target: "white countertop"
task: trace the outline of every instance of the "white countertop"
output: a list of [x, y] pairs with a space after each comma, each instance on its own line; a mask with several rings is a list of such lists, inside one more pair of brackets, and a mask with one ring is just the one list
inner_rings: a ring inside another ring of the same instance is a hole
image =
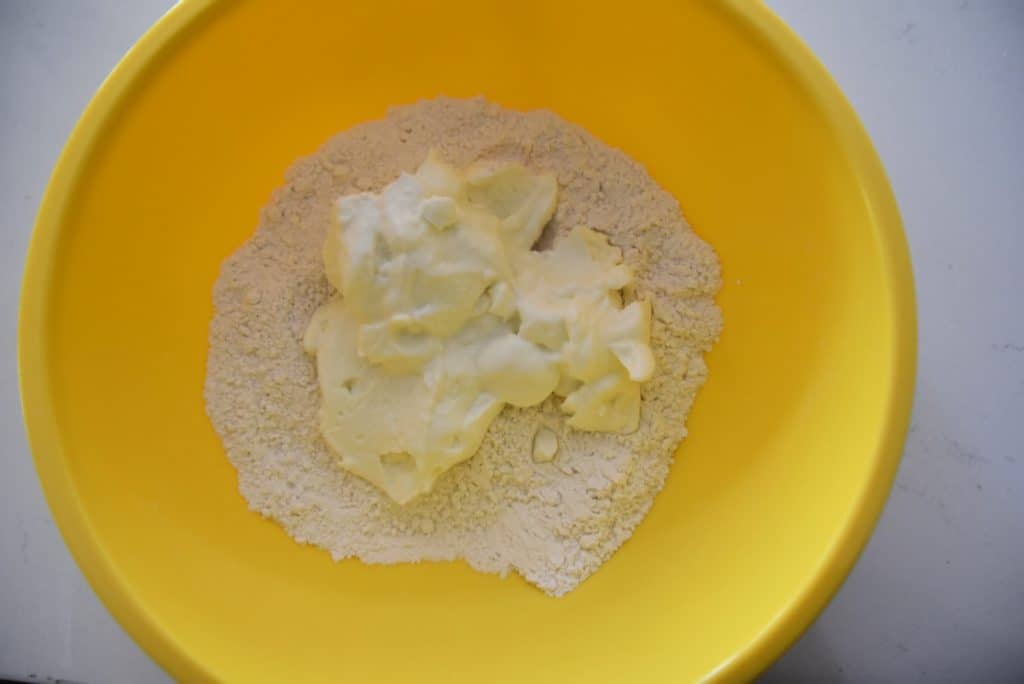
[[[897, 483], [872, 541], [840, 593], [800, 641], [762, 679], [767, 682], [1024, 682], [1024, 303], [1024, 2], [1017, 0], [864, 0], [769, 0], [828, 67], [861, 116], [887, 168], [904, 217], [914, 262], [920, 318], [919, 374], [913, 421]], [[73, 124], [103, 77], [140, 34], [171, 4], [170, 0], [0, 0], [0, 309], [3, 321], [0, 360], [0, 678], [104, 684], [165, 682], [169, 679], [125, 634], [102, 607], [69, 556], [44, 502], [25, 440], [16, 383], [15, 325], [23, 260], [38, 204], [54, 163]]]

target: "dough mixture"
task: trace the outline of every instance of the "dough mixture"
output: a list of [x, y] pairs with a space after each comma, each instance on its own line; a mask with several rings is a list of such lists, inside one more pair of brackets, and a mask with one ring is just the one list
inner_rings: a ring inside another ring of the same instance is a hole
[[[655, 184], [640, 165], [548, 111], [514, 112], [483, 101], [441, 98], [391, 110], [385, 119], [362, 124], [336, 136], [313, 155], [295, 163], [265, 209], [255, 235], [225, 261], [215, 288], [205, 395], [208, 413], [239, 475], [239, 488], [253, 510], [280, 523], [293, 539], [326, 548], [336, 560], [354, 557], [371, 564], [464, 558], [475, 569], [504, 575], [513, 570], [552, 596], [563, 595], [589, 576], [630, 537], [663, 485], [676, 448], [686, 434], [685, 417], [707, 373], [702, 357], [718, 337], [722, 319], [713, 299], [721, 284], [715, 252], [689, 229], [674, 198]], [[403, 172], [414, 172], [432, 148], [451, 165], [463, 167], [482, 160], [519, 163], [537, 173], [552, 173], [558, 181], [558, 205], [536, 248], [544, 249], [579, 225], [598, 231], [620, 250], [635, 275], [635, 296], [652, 302], [651, 344], [657, 365], [653, 377], [643, 385], [639, 428], [633, 433], [585, 432], [568, 427], [557, 396], [529, 409], [506, 406], [491, 424], [476, 455], [445, 472], [430, 491], [401, 506], [375, 486], [342, 468], [319, 432], [320, 397], [314, 360], [304, 352], [303, 337], [314, 313], [331, 295], [321, 259], [331, 210], [339, 197], [357, 192], [378, 192]]]

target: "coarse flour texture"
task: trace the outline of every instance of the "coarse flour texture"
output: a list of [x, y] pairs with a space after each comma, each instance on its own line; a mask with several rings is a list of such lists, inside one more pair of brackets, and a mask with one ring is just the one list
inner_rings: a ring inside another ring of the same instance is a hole
[[[255, 235], [225, 261], [215, 288], [205, 395], [207, 411], [238, 473], [240, 490], [252, 509], [280, 523], [293, 539], [325, 548], [337, 560], [353, 556], [371, 564], [462, 558], [479, 571], [507, 574], [512, 569], [551, 595], [564, 595], [591, 574], [630, 537], [663, 485], [676, 448], [686, 434], [684, 420], [707, 372], [702, 356], [718, 338], [722, 319], [713, 299], [721, 284], [717, 256], [686, 224], [675, 199], [656, 185], [641, 166], [549, 112], [512, 112], [485, 101], [441, 98], [391, 110], [385, 119], [362, 124], [336, 136], [313, 155], [295, 163], [263, 212]], [[643, 386], [640, 428], [632, 434], [582, 432], [566, 427], [556, 397], [528, 410], [507, 406], [492, 424], [477, 454], [444, 474], [430, 492], [401, 507], [369, 483], [341, 468], [321, 437], [318, 425], [319, 393], [313, 359], [303, 351], [302, 338], [314, 312], [330, 295], [322, 264], [322, 246], [333, 203], [339, 196], [359, 191], [378, 191], [404, 171], [413, 172], [432, 148], [457, 168], [481, 159], [520, 162], [532, 170], [556, 174], [559, 186], [558, 207], [539, 244], [540, 249], [579, 224], [606, 234], [635, 272], [637, 297], [652, 299], [652, 345], [658, 366], [654, 377]], [[531, 455], [534, 436], [542, 426], [557, 434], [558, 451], [552, 462], [535, 463]]]

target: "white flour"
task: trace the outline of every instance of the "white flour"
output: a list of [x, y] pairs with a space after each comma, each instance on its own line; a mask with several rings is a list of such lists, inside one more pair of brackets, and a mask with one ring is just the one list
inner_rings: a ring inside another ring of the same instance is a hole
[[[351, 557], [374, 563], [464, 558], [477, 570], [503, 574], [513, 569], [551, 595], [563, 595], [592, 573], [632, 534], [663, 485], [675, 449], [685, 435], [684, 419], [707, 372], [702, 356], [718, 337], [722, 322], [713, 298], [721, 282], [716, 254], [688, 228], [674, 199], [654, 183], [640, 165], [548, 112], [515, 113], [483, 101], [441, 99], [393, 109], [386, 119], [363, 124], [336, 136], [315, 154], [295, 163], [263, 212], [256, 234], [226, 261], [215, 287], [205, 394], [209, 416], [239, 474], [240, 489], [252, 509], [279, 522], [293, 539], [326, 548], [336, 560]], [[477, 455], [440, 477], [433, 491], [401, 507], [368, 483], [338, 467], [319, 434], [317, 415], [319, 398], [313, 361], [303, 351], [301, 339], [312, 314], [328, 295], [320, 254], [330, 205], [338, 196], [360, 190], [379, 190], [403, 171], [414, 171], [432, 146], [457, 167], [482, 159], [515, 160], [535, 170], [557, 174], [560, 203], [540, 245], [580, 224], [607, 234], [636, 272], [637, 293], [653, 301], [652, 344], [658, 365], [654, 378], [644, 386], [640, 429], [629, 435], [581, 432], [566, 427], [555, 399], [531, 409], [506, 408], [491, 426]], [[533, 461], [533, 437], [542, 426], [556, 433], [559, 448], [552, 462]]]

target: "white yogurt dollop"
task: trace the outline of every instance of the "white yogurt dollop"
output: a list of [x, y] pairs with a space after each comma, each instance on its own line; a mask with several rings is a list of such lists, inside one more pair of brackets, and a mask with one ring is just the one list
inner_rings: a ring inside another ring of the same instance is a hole
[[579, 226], [544, 253], [530, 250], [556, 208], [557, 184], [552, 175], [534, 175], [520, 165], [475, 165], [460, 172], [431, 154], [414, 174], [403, 174], [379, 194], [361, 193], [340, 198], [324, 247], [325, 272], [337, 292], [314, 316], [305, 335], [306, 351], [316, 355], [321, 397], [320, 428], [344, 468], [368, 480], [401, 504], [428, 490], [443, 472], [476, 453], [489, 425], [506, 403], [521, 407], [537, 405], [553, 393], [562, 397], [568, 424], [580, 430], [629, 432], [638, 428], [641, 384], [653, 375], [654, 361], [649, 344], [651, 308], [647, 300], [624, 304], [622, 289], [632, 282], [632, 272], [602, 234]]

